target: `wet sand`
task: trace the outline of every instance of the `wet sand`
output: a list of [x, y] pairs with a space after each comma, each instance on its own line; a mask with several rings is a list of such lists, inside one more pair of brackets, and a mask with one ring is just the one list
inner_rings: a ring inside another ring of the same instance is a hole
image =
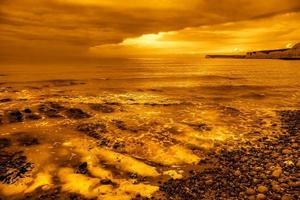
[[[299, 172], [300, 92], [299, 71], [295, 62], [287, 61], [228, 61], [144, 60], [109, 63], [86, 68], [74, 67], [57, 68], [53, 67], [40, 68], [10, 67], [1, 66], [0, 89], [0, 199], [6, 199], [296, 199], [299, 195]], [[266, 70], [262, 65], [272, 65]]]

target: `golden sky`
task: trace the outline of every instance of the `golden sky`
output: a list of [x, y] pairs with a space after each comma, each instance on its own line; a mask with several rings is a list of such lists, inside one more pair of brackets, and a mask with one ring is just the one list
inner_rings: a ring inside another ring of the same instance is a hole
[[170, 55], [202, 55], [206, 53], [239, 53], [256, 49], [282, 48], [300, 41], [300, 0], [268, 0], [264, 1], [256, 0], [0, 0], [0, 61], [15, 61], [54, 60], [59, 61], [64, 60], [84, 60], [88, 58], [107, 57], [132, 57]]

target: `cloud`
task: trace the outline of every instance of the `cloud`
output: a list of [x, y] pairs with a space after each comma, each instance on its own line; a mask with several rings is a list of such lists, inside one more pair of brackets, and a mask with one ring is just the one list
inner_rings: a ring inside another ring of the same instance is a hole
[[[88, 0], [84, 1], [76, 0], [46, 0], [42, 1], [30, 0], [2, 0], [0, 4], [0, 53], [2, 58], [20, 59], [24, 57], [32, 56], [41, 58], [54, 56], [61, 59], [66, 59], [69, 57], [84, 57], [91, 47], [102, 45], [108, 45], [120, 43], [128, 38], [132, 38], [147, 34], [182, 30], [189, 27], [210, 26], [231, 22], [235, 23], [241, 21], [253, 19], [258, 20], [262, 18], [271, 17], [279, 14], [300, 11], [300, 0], [271, 0], [265, 1], [243, 0], [212, 0], [208, 1], [204, 0], [115, 0]], [[221, 36], [219, 37], [227, 37], [227, 35]]]
[[300, 13], [288, 13], [267, 18], [228, 23], [206, 26], [187, 28], [178, 31], [166, 32], [161, 32], [157, 34], [147, 34], [133, 38], [128, 38], [117, 44], [108, 44], [95, 46], [90, 48], [90, 52], [95, 55], [102, 56], [113, 56], [118, 55], [124, 57], [149, 56], [166, 55], [189, 55], [193, 54], [200, 55], [219, 52], [222, 53], [230, 53], [243, 52], [260, 49], [270, 49], [282, 48], [299, 42], [300, 31], [299, 29]]

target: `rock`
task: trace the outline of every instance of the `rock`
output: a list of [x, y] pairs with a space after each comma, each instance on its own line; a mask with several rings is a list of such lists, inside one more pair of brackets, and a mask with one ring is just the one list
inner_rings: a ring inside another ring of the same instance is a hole
[[282, 172], [282, 168], [280, 167], [276, 167], [274, 171], [272, 172], [272, 176], [276, 178], [279, 178], [281, 176]]
[[268, 192], [268, 188], [265, 186], [262, 185], [257, 188], [257, 189], [259, 193], [264, 193]]
[[300, 168], [300, 159], [299, 159], [296, 164], [296, 167]]
[[104, 185], [110, 185], [114, 183], [109, 179], [103, 179], [99, 182]]
[[277, 184], [273, 184], [272, 186], [272, 190], [276, 192], [280, 192], [281, 191], [281, 187]]
[[262, 200], [266, 199], [266, 195], [262, 194], [258, 194], [256, 197], [257, 200]]
[[33, 164], [27, 161], [27, 157], [22, 153], [24, 152], [13, 152], [9, 153], [2, 151], [0, 151], [0, 167], [1, 165], [0, 172], [0, 182], [4, 183], [5, 184], [13, 184], [19, 180], [19, 179], [24, 178], [26, 173], [32, 170], [33, 166]]
[[88, 162], [84, 162], [79, 165], [77, 170], [76, 173], [83, 174], [89, 174], [87, 166], [88, 166], [87, 163]]
[[281, 200], [292, 200], [293, 199], [290, 195], [286, 194], [282, 196]]
[[293, 152], [289, 149], [283, 149], [282, 152], [284, 154], [291, 154]]
[[10, 98], [2, 98], [4, 99], [0, 99], [0, 103], [4, 103], [12, 101], [12, 99]]
[[40, 105], [39, 109], [38, 110], [42, 113], [46, 115], [48, 117], [53, 118], [57, 118], [62, 116], [60, 114], [59, 116], [59, 111], [57, 109], [51, 108], [45, 105]]
[[31, 113], [31, 114], [26, 115], [25, 118], [31, 120], [37, 120], [41, 119], [41, 116], [40, 116], [36, 114]]
[[256, 193], [254, 189], [250, 188], [249, 187], [246, 191], [246, 194], [249, 195], [254, 195]]
[[10, 123], [19, 122], [23, 121], [23, 114], [18, 110], [10, 110], [12, 111], [8, 111], [7, 116]]
[[9, 147], [11, 145], [11, 141], [7, 138], [0, 138], [0, 150], [4, 148]]
[[60, 111], [64, 109], [64, 106], [58, 103], [53, 102], [49, 102], [49, 106], [52, 108], [57, 110]]
[[32, 113], [31, 109], [27, 108], [26, 108], [22, 111], [25, 113]]
[[236, 170], [235, 172], [234, 170], [234, 176], [238, 176], [236, 177], [241, 176], [241, 174], [240, 170]]
[[294, 143], [290, 146], [295, 149], [299, 148], [299, 147], [298, 143]]
[[68, 118], [77, 119], [87, 118], [91, 117], [91, 116], [80, 109], [78, 108], [69, 108], [71, 109], [67, 109], [65, 112], [65, 114], [66, 114]]
[[27, 146], [38, 145], [39, 143], [39, 142], [38, 138], [32, 136], [27, 133], [16, 133], [17, 140], [19, 144], [19, 145], [23, 146]]
[[121, 130], [127, 130], [128, 129], [126, 125], [123, 121], [119, 120], [115, 120], [113, 121], [116, 127]]
[[92, 104], [91, 103], [90, 108], [96, 111], [99, 111], [103, 113], [111, 113], [115, 111], [115, 110], [112, 106], [100, 104]]
[[87, 135], [96, 139], [102, 139], [102, 134], [106, 132], [107, 132], [106, 125], [101, 123], [84, 123], [79, 125], [78, 124], [77, 129], [78, 131], [83, 132]]
[[187, 124], [194, 129], [194, 130], [203, 132], [206, 131], [210, 131], [213, 129], [211, 127], [204, 123], [200, 123], [196, 124]]
[[291, 181], [287, 184], [291, 187], [300, 187], [300, 181], [294, 181], [296, 182]]
[[248, 197], [248, 200], [255, 200], [256, 199], [255, 195], [252, 195]]

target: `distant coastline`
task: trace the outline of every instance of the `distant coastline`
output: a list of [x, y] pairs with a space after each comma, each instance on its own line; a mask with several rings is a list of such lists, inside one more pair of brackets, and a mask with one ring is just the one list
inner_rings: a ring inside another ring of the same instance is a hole
[[294, 60], [300, 60], [300, 43], [298, 43], [291, 48], [278, 49], [270, 50], [265, 50], [248, 52], [244, 55], [225, 55], [219, 54], [221, 55], [216, 54], [206, 55], [206, 58], [217, 58], [236, 59], [275, 59]]

